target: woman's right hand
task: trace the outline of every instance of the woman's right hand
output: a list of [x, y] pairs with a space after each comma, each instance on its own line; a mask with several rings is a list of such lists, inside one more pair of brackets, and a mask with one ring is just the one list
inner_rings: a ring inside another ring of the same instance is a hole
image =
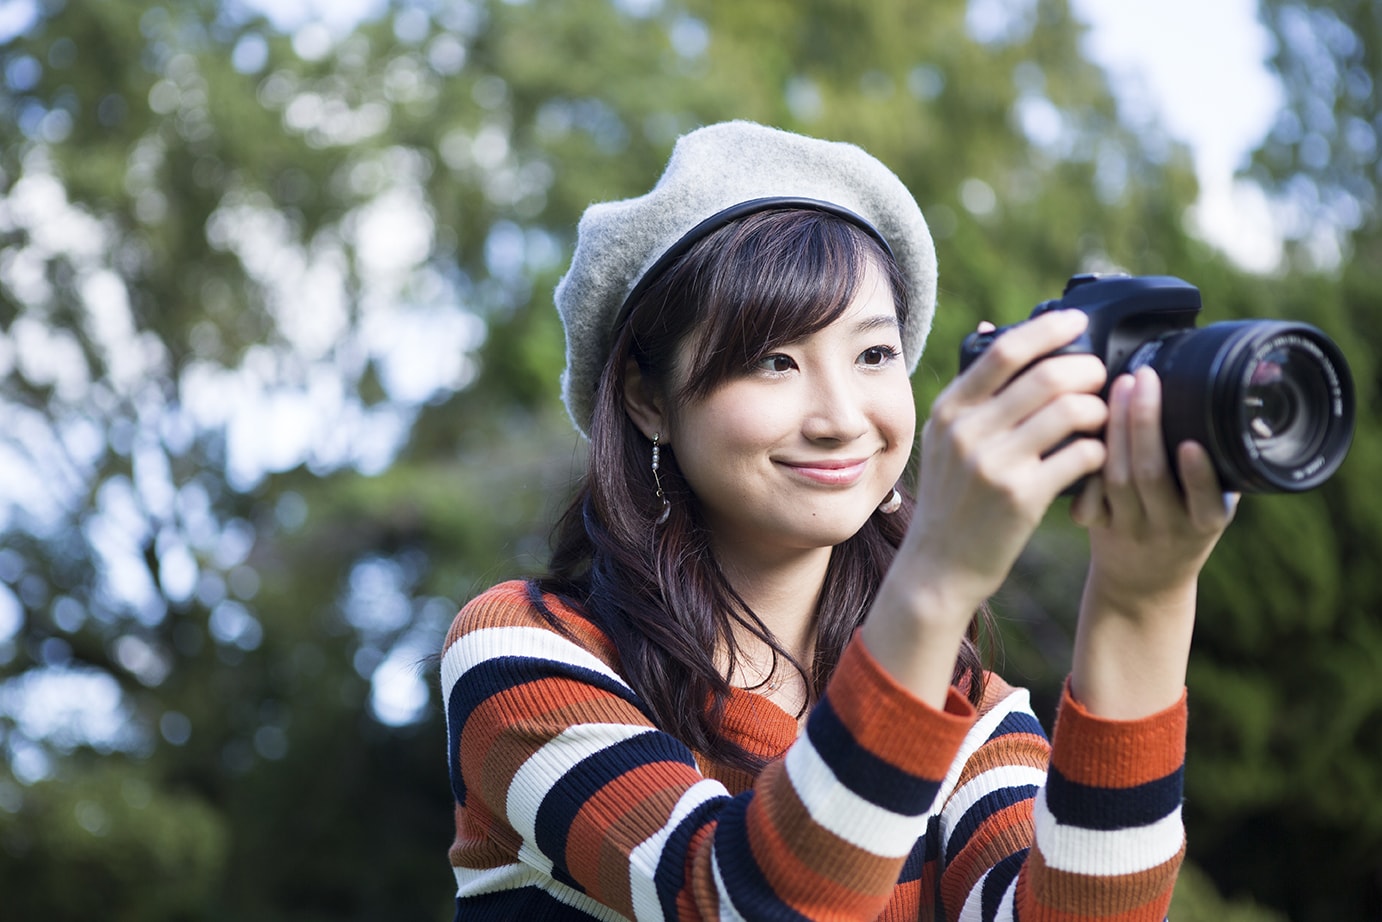
[[882, 586], [865, 628], [865, 643], [892, 673], [910, 686], [909, 674], [942, 700], [950, 680], [955, 650], [977, 607], [998, 589], [1054, 499], [1065, 487], [1102, 467], [1107, 452], [1100, 439], [1069, 437], [1101, 430], [1109, 412], [1099, 394], [1107, 375], [1102, 361], [1091, 355], [1046, 356], [1075, 339], [1086, 328], [1088, 316], [1075, 310], [1043, 314], [1004, 333], [937, 397], [922, 433], [917, 503], [909, 531]]

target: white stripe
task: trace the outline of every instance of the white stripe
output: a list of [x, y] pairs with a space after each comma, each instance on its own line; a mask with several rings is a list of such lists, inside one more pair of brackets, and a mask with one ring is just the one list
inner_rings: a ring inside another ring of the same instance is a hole
[[995, 913], [990, 920], [985, 920], [983, 913], [983, 890], [988, 877], [992, 872], [991, 868], [980, 879], [968, 895], [957, 922], [1011, 922], [1015, 914], [1015, 893], [1018, 875], [1014, 875], [995, 909]]
[[541, 889], [563, 904], [573, 907], [603, 922], [628, 922], [625, 917], [607, 906], [551, 878], [548, 873], [520, 863], [487, 869], [454, 868], [457, 884], [457, 897], [462, 898], [532, 886]]
[[967, 896], [959, 916], [957, 922], [983, 922], [982, 915], [982, 895], [984, 886], [988, 877], [992, 870], [987, 870], [971, 889]]
[[995, 913], [991, 920], [985, 920], [982, 912], [983, 902], [982, 898], [984, 886], [992, 870], [983, 875], [968, 895], [957, 922], [1007, 922], [1011, 922], [1015, 914], [1015, 893], [1018, 875], [1014, 875], [995, 909]]
[[536, 820], [538, 810], [551, 788], [573, 767], [588, 757], [611, 746], [643, 734], [656, 733], [652, 728], [620, 724], [602, 724], [590, 723], [570, 726], [531, 755], [514, 775], [508, 787], [505, 813], [511, 826], [528, 842], [536, 842]]
[[994, 922], [1003, 922], [1003, 920], [1011, 920], [1016, 916], [1015, 901], [1015, 894], [1017, 882], [1020, 875], [1020, 870], [1018, 874], [1014, 875], [997, 909]]
[[977, 775], [957, 790], [944, 806], [943, 817], [947, 827], [946, 846], [948, 846], [949, 833], [971, 807], [984, 797], [1001, 789], [1027, 786], [1044, 787], [1047, 775], [1045, 770], [1019, 765], [1003, 765]]
[[900, 814], [869, 802], [841, 783], [810, 741], [809, 734], [802, 734], [789, 750], [785, 758], [785, 768], [797, 793], [813, 820], [837, 836], [865, 851], [883, 857], [894, 858], [906, 856], [924, 832], [930, 813], [914, 816]]
[[977, 720], [966, 735], [941, 787], [936, 801], [944, 804], [958, 784], [961, 775], [967, 762], [980, 747], [985, 744], [1000, 724], [1012, 713], [1021, 712], [1036, 718], [1031, 710], [1029, 694], [1026, 689], [1018, 689], [996, 704], [992, 709]]
[[1058, 870], [1098, 876], [1116, 876], [1136, 873], [1158, 867], [1173, 858], [1181, 849], [1184, 839], [1181, 809], [1178, 805], [1170, 814], [1148, 825], [1115, 830], [1094, 830], [1059, 823], [1048, 808], [1045, 788], [1038, 793], [1034, 808], [1036, 843], [1047, 865]]
[[666, 823], [651, 836], [635, 848], [630, 855], [630, 886], [635, 918], [641, 921], [661, 922], [664, 918], [655, 880], [655, 876], [668, 840], [683, 820], [693, 811], [708, 801], [729, 796], [723, 785], [716, 781], [706, 779], [696, 783], [683, 792]]
[[594, 671], [627, 687], [622, 678], [605, 663], [577, 644], [549, 630], [533, 627], [495, 627], [473, 631], [457, 639], [445, 652], [441, 667], [443, 702], [448, 703], [452, 688], [465, 672], [492, 659], [511, 656], [553, 660]]

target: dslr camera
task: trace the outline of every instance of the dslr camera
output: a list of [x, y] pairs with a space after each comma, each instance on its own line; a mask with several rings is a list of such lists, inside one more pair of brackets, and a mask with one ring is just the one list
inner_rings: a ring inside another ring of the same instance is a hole
[[[1309, 324], [1270, 320], [1229, 321], [1194, 328], [1202, 301], [1198, 288], [1172, 276], [1084, 275], [1071, 277], [1061, 297], [1038, 304], [1031, 317], [1053, 310], [1078, 309], [1089, 317], [1088, 327], [1078, 339], [1052, 354], [1093, 354], [1105, 363], [1109, 380], [1147, 365], [1159, 374], [1163, 392], [1162, 423], [1165, 445], [1174, 472], [1174, 447], [1189, 439], [1206, 447], [1224, 490], [1248, 492], [1300, 492], [1319, 486], [1340, 467], [1352, 440], [1356, 403], [1350, 370], [1340, 348], [1322, 332]], [[1011, 326], [970, 335], [961, 343], [959, 368], [963, 371]]]

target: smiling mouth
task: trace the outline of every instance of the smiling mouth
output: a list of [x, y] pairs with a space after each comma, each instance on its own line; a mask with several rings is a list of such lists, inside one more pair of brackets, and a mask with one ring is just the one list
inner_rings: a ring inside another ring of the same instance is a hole
[[864, 472], [867, 462], [863, 459], [846, 459], [844, 460], [825, 460], [806, 462], [779, 462], [785, 467], [802, 477], [815, 483], [833, 486], [848, 486], [858, 481]]

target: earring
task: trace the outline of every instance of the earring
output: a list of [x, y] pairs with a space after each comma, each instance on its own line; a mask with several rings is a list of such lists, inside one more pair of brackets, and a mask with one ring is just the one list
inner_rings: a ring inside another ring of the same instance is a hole
[[662, 502], [662, 509], [656, 521], [655, 525], [663, 525], [670, 517], [671, 505], [662, 488], [659, 474], [661, 449], [659, 444], [660, 434], [655, 432], [652, 438], [652, 452], [651, 469], [656, 483], [656, 495]]
[[898, 489], [894, 488], [885, 501], [878, 507], [878, 511], [883, 514], [888, 515], [894, 514], [901, 508], [902, 502], [902, 498]]

